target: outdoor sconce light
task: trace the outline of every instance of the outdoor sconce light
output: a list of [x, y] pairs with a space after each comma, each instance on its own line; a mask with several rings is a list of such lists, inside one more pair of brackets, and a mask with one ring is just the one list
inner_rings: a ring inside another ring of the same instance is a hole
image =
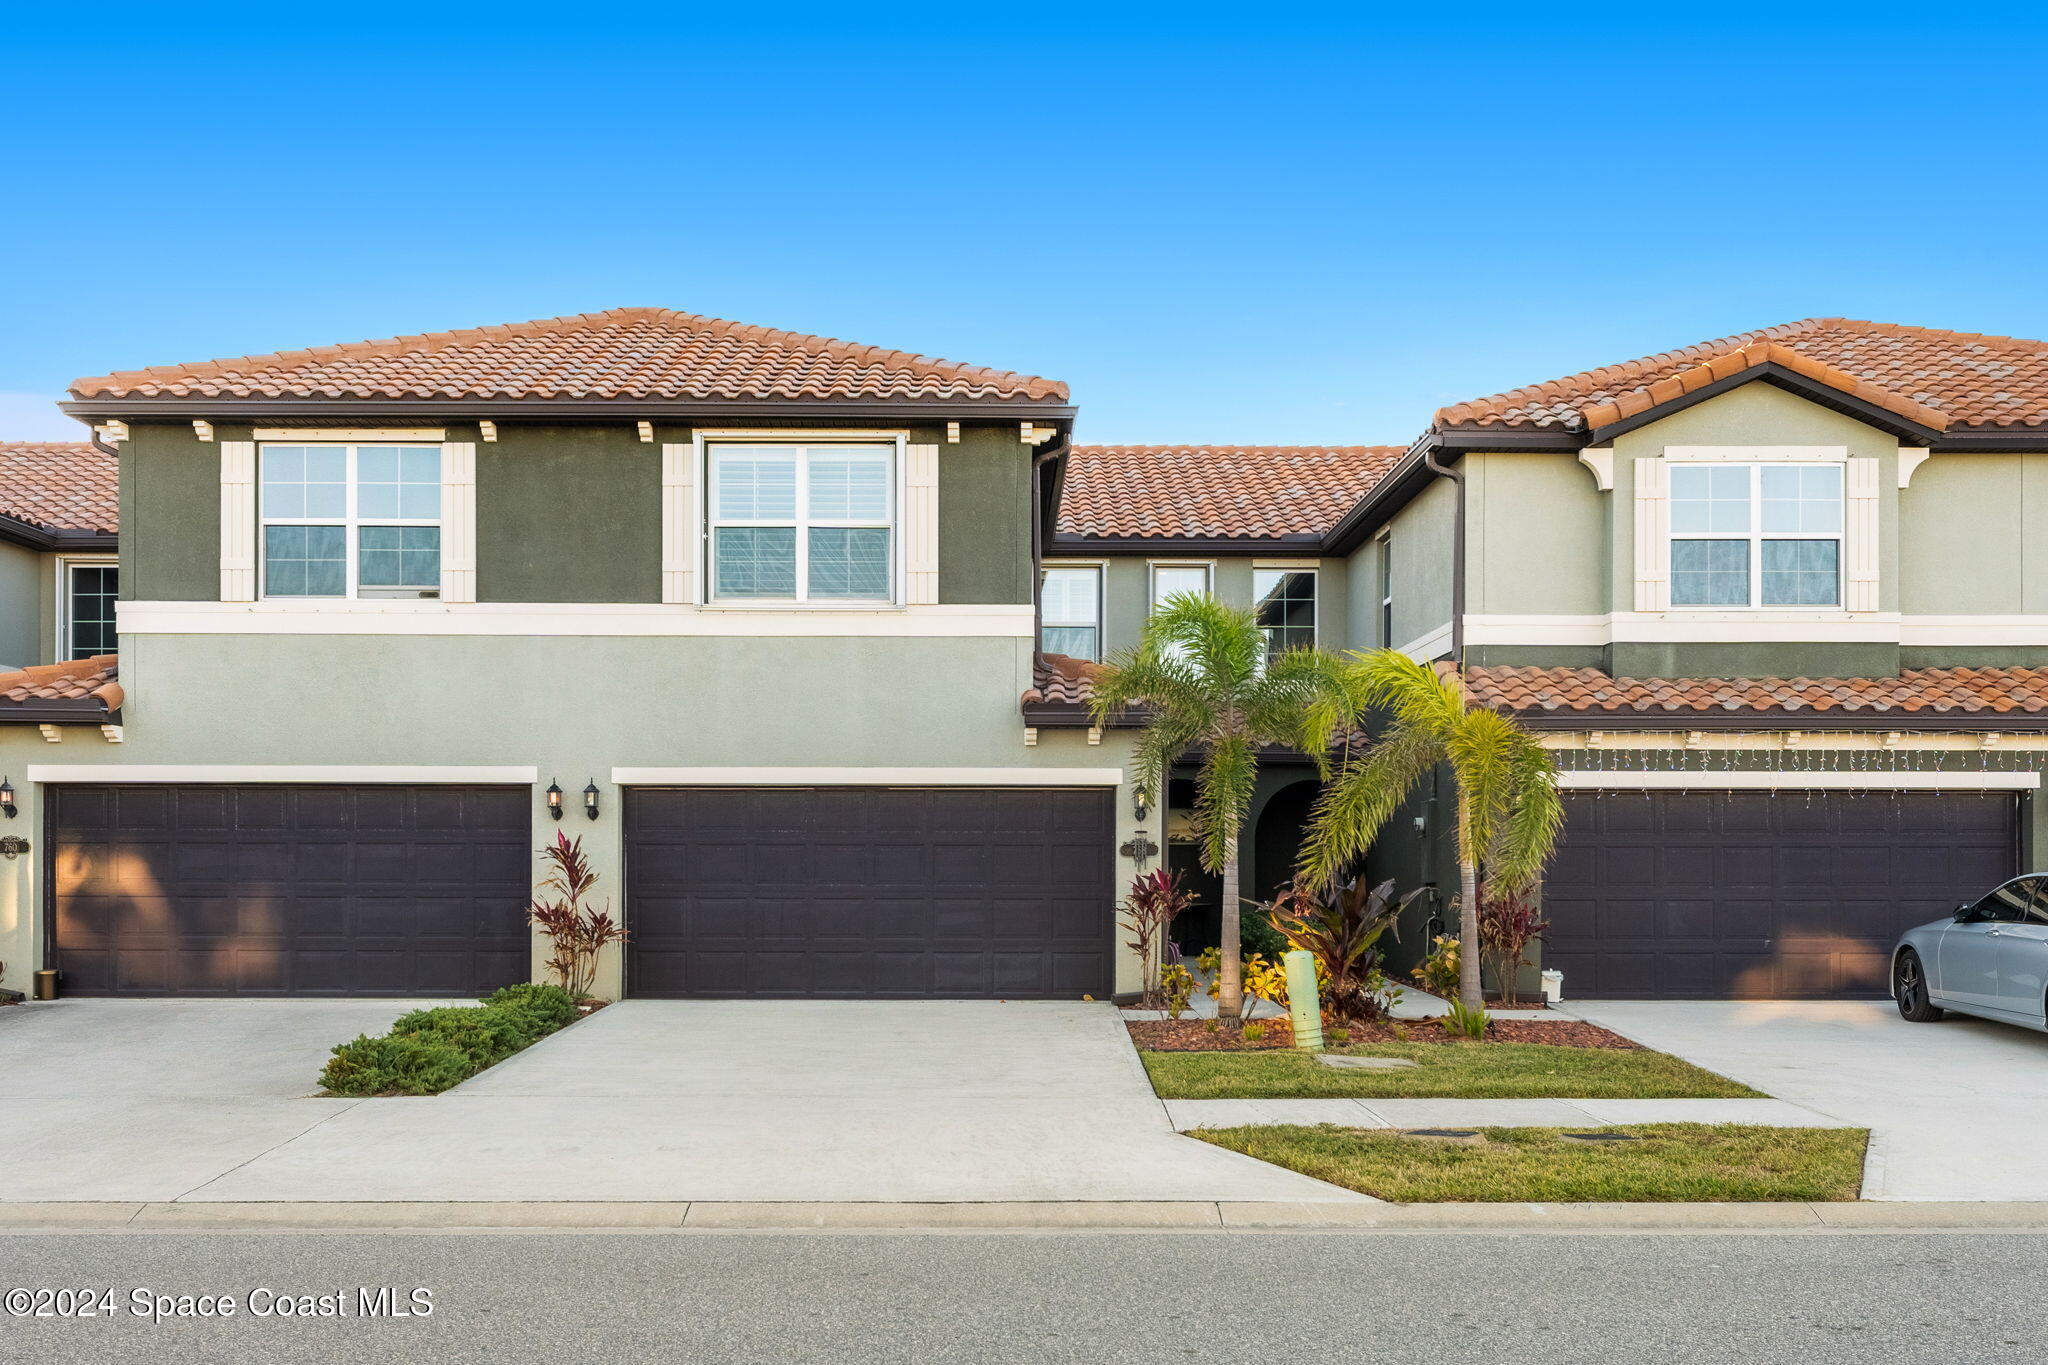
[[1149, 794], [1143, 786], [1133, 789], [1132, 808], [1135, 821], [1142, 822], [1146, 819], [1150, 811], [1149, 800]]
[[0, 811], [4, 811], [6, 818], [15, 818], [18, 813], [16, 805], [16, 793], [11, 784], [11, 780], [0, 778]]
[[550, 786], [546, 789], [545, 798], [549, 813], [554, 820], [560, 821], [563, 813], [562, 808], [563, 793], [557, 782], [551, 781]]
[[583, 791], [584, 805], [586, 816], [593, 821], [599, 817], [599, 791], [593, 779]]

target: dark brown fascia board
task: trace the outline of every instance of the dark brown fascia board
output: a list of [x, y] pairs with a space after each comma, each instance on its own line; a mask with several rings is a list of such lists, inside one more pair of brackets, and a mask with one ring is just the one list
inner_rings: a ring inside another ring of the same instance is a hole
[[1047, 556], [1102, 554], [1159, 557], [1185, 556], [1196, 554], [1226, 556], [1272, 554], [1321, 556], [1324, 537], [1312, 534], [1265, 537], [1084, 536], [1086, 535], [1055, 535], [1047, 544]]
[[1829, 711], [1752, 709], [1714, 712], [1557, 711], [1529, 710], [1512, 713], [1527, 729], [1552, 731], [1770, 731], [1969, 732], [2048, 732], [2048, 712], [1996, 713]]
[[1431, 432], [1416, 441], [1387, 474], [1366, 493], [1321, 539], [1322, 553], [1332, 556], [1345, 556], [1359, 547], [1369, 536], [1417, 495], [1436, 475], [1427, 467], [1426, 458], [1431, 451], [1442, 448], [1440, 433]]
[[1880, 406], [1812, 379], [1771, 361], [1712, 382], [1636, 414], [1589, 432], [1581, 444], [1592, 446], [1605, 445], [1614, 438], [1751, 382], [1766, 382], [1816, 404], [1842, 413], [1915, 446], [1939, 446], [1944, 432], [1923, 425]]
[[111, 552], [118, 548], [118, 536], [109, 533], [77, 529], [54, 529], [41, 526], [4, 514], [0, 514], [0, 541], [40, 551]]
[[2032, 426], [2011, 428], [1989, 427], [1951, 427], [1928, 447], [1935, 452], [1962, 453], [1978, 452], [1991, 453], [2010, 451], [2021, 452], [2048, 452], [2048, 427]]
[[422, 418], [477, 418], [507, 421], [619, 422], [640, 419], [691, 422], [707, 419], [778, 418], [940, 421], [1025, 418], [1070, 423], [1079, 409], [1069, 404], [1026, 400], [1003, 402], [937, 402], [770, 400], [741, 401], [613, 399], [603, 400], [465, 399], [410, 400], [201, 398], [95, 399], [60, 401], [59, 408], [79, 420], [198, 417], [216, 422], [267, 419], [331, 422], [337, 419], [417, 421]]
[[121, 724], [120, 710], [109, 711], [97, 700], [72, 702], [46, 701], [16, 704], [0, 704], [0, 725], [83, 724], [96, 725]]

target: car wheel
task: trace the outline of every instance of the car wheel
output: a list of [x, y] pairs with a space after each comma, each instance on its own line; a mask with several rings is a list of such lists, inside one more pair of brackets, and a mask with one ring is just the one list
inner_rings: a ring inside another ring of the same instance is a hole
[[1946, 1012], [1930, 1003], [1923, 966], [1916, 952], [1909, 949], [1900, 953], [1895, 962], [1893, 974], [1893, 994], [1900, 1014], [1905, 1020], [1913, 1022], [1933, 1022], [1941, 1019]]

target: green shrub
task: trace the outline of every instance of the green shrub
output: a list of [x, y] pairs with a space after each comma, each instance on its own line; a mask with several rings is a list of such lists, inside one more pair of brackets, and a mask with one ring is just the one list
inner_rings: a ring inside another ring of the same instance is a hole
[[486, 1006], [517, 1006], [525, 1008], [545, 1020], [550, 1028], [561, 1028], [577, 1018], [576, 1000], [568, 991], [557, 985], [537, 983], [520, 983], [501, 988], [482, 1000]]
[[321, 1075], [321, 1083], [330, 1094], [351, 1096], [400, 1094], [405, 1095], [437, 1094], [474, 1074], [476, 1068], [463, 1050], [432, 1037], [417, 1035], [360, 1037], [335, 1047]]
[[573, 1021], [578, 1014], [570, 993], [556, 986], [520, 985], [495, 992], [480, 1005], [434, 1007], [411, 1011], [395, 1020], [388, 1034], [375, 1038], [363, 1036], [334, 1048], [320, 1081], [329, 1094], [355, 1096], [436, 1094], [461, 1082]]

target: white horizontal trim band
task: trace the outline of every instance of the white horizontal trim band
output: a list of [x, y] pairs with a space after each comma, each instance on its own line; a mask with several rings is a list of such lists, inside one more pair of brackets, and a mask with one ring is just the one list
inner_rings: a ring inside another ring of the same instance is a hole
[[797, 767], [614, 767], [610, 779], [616, 785], [830, 786], [835, 785], [927, 787], [939, 786], [1001, 786], [1024, 787], [1119, 786], [1125, 776], [1121, 768], [1091, 768]]
[[1913, 773], [1774, 771], [1621, 771], [1571, 770], [1558, 773], [1558, 786], [1565, 789], [1700, 789], [1705, 790], [1810, 789], [1937, 790], [2031, 790], [2041, 787], [2040, 772], [1935, 772]]
[[124, 635], [686, 636], [799, 636], [988, 637], [1030, 639], [1035, 628], [1030, 604], [922, 605], [880, 609], [836, 607], [782, 608], [699, 607], [682, 604], [545, 604], [467, 603], [407, 599], [231, 602], [122, 602], [117, 605], [117, 630]]
[[367, 784], [479, 784], [534, 785], [539, 775], [536, 767], [500, 766], [317, 765], [161, 765], [106, 763], [75, 765], [28, 764], [27, 777], [30, 782], [51, 783], [83, 782], [102, 783], [332, 783]]

